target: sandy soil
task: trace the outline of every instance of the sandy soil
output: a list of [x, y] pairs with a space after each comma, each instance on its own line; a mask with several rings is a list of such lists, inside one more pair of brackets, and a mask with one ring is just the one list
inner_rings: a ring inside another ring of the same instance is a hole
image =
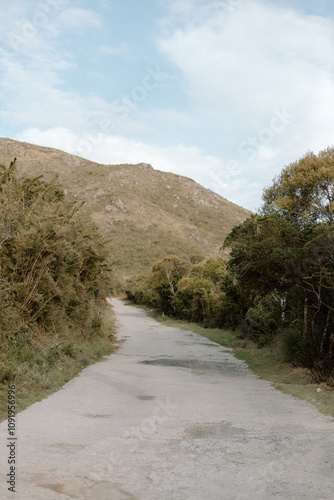
[[89, 367], [57, 393], [17, 415], [18, 435], [18, 476], [15, 495], [7, 490], [7, 421], [0, 425], [1, 472], [0, 481], [0, 498], [30, 499], [159, 500], [302, 500], [332, 499], [334, 495], [334, 419], [322, 415], [312, 405], [279, 392], [268, 383], [257, 378], [242, 361], [236, 360], [229, 350], [193, 333], [164, 326], [147, 317], [144, 312], [113, 298], [112, 303], [118, 320], [120, 348], [118, 352]]

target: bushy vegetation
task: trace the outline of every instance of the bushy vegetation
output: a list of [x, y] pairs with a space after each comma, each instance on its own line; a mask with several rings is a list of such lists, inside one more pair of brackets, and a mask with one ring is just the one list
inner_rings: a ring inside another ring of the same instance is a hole
[[217, 259], [209, 259], [208, 261], [190, 266], [187, 262], [180, 259], [176, 256], [170, 255], [154, 264], [150, 273], [146, 276], [140, 276], [129, 281], [126, 292], [128, 299], [138, 304], [143, 304], [167, 315], [189, 321], [201, 323], [209, 327], [223, 326], [224, 322], [224, 307], [222, 284], [227, 272], [227, 262], [221, 258]]
[[260, 346], [268, 345], [279, 336], [283, 356], [292, 364], [309, 368], [316, 381], [333, 381], [334, 373], [334, 148], [329, 148], [318, 155], [311, 153], [285, 168], [282, 172], [264, 192], [264, 203], [260, 214], [253, 215], [232, 230], [222, 246], [230, 251], [230, 260], [211, 260], [189, 267], [176, 256], [169, 256], [154, 265], [149, 275], [138, 278], [129, 283], [127, 297], [135, 302], [144, 304], [177, 318], [198, 322], [210, 327], [232, 327], [239, 336], [252, 339]]
[[87, 345], [93, 343], [99, 337], [106, 297], [110, 292], [110, 272], [105, 244], [96, 227], [88, 218], [83, 217], [79, 207], [67, 201], [56, 183], [46, 183], [41, 177], [31, 178], [17, 178], [14, 160], [9, 167], [0, 166], [0, 379], [0, 383], [27, 381], [31, 373], [43, 375], [44, 382], [48, 373], [62, 360], [80, 358], [80, 366], [87, 364], [90, 356], [81, 359]]

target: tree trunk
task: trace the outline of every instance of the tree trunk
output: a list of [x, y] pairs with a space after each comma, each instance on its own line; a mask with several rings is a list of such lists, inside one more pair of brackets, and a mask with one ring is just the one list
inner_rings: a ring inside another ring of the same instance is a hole
[[322, 338], [321, 347], [320, 349], [321, 351], [322, 354], [324, 350], [324, 346], [328, 330], [330, 315], [330, 310], [328, 310], [327, 314], [325, 327]]
[[333, 368], [333, 354], [334, 340], [334, 336], [332, 335], [330, 339], [329, 352], [329, 365], [331, 371]]
[[303, 338], [304, 342], [307, 338], [308, 336], [308, 298], [309, 297], [305, 296], [304, 301], [304, 317], [303, 334]]

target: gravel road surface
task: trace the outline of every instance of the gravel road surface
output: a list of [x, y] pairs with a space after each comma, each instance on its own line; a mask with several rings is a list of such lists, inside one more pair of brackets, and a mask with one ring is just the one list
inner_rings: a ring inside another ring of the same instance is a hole
[[313, 405], [276, 391], [270, 383], [259, 379], [227, 349], [193, 333], [161, 325], [136, 308], [126, 305], [118, 299], [111, 299], [118, 322], [120, 347], [116, 353], [87, 368], [55, 394], [21, 412], [17, 417], [17, 478], [15, 495], [7, 490], [6, 475], [9, 471], [7, 445], [7, 421], [0, 425], [1, 470], [0, 498], [12, 499], [155, 500], [302, 500], [334, 499], [334, 419], [321, 415]]

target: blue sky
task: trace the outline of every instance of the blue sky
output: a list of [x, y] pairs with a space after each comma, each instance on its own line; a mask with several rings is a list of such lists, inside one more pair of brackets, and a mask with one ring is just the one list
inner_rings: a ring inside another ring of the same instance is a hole
[[0, 136], [57, 148], [104, 164], [150, 162], [154, 168], [187, 176], [236, 203], [252, 210], [260, 207], [262, 191], [286, 164], [296, 160], [310, 150], [316, 152], [334, 144], [334, 8], [332, 0], [303, 1], [288, 0], [13, 0], [9, 3], [1, 0], [0, 21], [0, 93]]

